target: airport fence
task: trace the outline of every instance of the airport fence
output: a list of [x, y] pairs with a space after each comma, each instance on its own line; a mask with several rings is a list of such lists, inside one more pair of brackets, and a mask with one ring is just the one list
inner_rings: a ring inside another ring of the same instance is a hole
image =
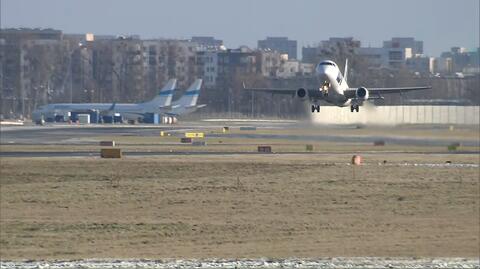
[[480, 121], [480, 106], [377, 106], [365, 105], [360, 108], [360, 112], [351, 112], [349, 108], [343, 108], [331, 106], [322, 106], [320, 113], [312, 113], [311, 117], [314, 123], [325, 124], [382, 124], [386, 125], [393, 124], [447, 124], [470, 125], [479, 125]]

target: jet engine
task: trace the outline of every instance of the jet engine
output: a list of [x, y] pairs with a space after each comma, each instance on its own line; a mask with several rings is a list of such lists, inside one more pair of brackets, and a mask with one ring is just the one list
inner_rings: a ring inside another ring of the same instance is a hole
[[296, 92], [296, 97], [302, 100], [304, 100], [308, 98], [308, 92], [307, 90], [303, 88], [299, 88]]
[[165, 117], [162, 117], [162, 123], [166, 124], [170, 124], [171, 122], [171, 117], [167, 116], [163, 116]]
[[369, 97], [369, 92], [365, 87], [361, 87], [356, 90], [356, 97], [359, 99], [363, 100], [367, 100]]
[[178, 120], [176, 117], [172, 116], [165, 116], [163, 117], [162, 118], [162, 123], [167, 124], [175, 124], [179, 121]]

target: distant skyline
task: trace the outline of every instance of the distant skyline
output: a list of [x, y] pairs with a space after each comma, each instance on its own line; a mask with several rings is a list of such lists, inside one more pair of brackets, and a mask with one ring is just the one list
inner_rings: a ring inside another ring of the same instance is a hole
[[214, 0], [167, 0], [163, 1], [147, 0], [128, 1], [124, 0], [0, 0], [1, 28], [21, 27], [38, 28], [52, 28], [61, 30], [65, 33], [86, 33], [120, 35], [138, 34], [143, 38], [189, 38], [193, 36], [213, 36], [218, 39], [222, 39], [227, 47], [235, 48], [241, 45], [256, 47], [257, 41], [270, 36], [284, 36], [298, 41], [299, 51], [302, 46], [314, 45], [331, 37], [352, 37], [361, 41], [363, 47], [381, 47], [383, 41], [396, 37], [413, 37], [424, 42], [425, 55], [436, 56], [456, 45], [472, 50], [479, 46], [479, 16], [480, 8], [478, 0], [424, 0], [420, 1], [410, 0], [395, 1], [391, 0], [348, 0], [332, 1], [246, 0], [236, 1]]

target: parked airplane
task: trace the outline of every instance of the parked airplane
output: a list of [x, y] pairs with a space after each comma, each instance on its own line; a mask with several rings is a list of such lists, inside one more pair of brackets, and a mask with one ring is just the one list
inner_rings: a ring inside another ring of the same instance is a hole
[[323, 100], [336, 106], [343, 107], [350, 106], [351, 112], [359, 112], [359, 107], [365, 100], [384, 99], [383, 94], [398, 93], [407, 91], [431, 89], [431, 86], [411, 87], [387, 88], [375, 88], [367, 89], [366, 87], [350, 88], [347, 83], [348, 69], [348, 59], [346, 62], [343, 76], [335, 62], [329, 60], [320, 62], [317, 66], [315, 70], [321, 81], [323, 82], [319, 88], [311, 89], [300, 88], [296, 90], [276, 88], [247, 88], [243, 85], [244, 89], [249, 90], [267, 92], [275, 94], [289, 94], [304, 100], [308, 99], [312, 102], [311, 109], [312, 113], [316, 112], [320, 112], [319, 100]]
[[111, 103], [60, 103], [41, 106], [31, 114], [34, 122], [39, 123], [44, 120], [54, 120], [57, 115], [63, 115], [69, 112], [80, 113], [85, 113], [98, 112], [99, 116], [108, 115], [113, 115], [116, 113], [120, 113], [126, 119], [136, 119], [141, 118], [148, 113], [159, 113], [169, 108], [172, 102], [173, 93], [175, 89], [177, 80], [175, 79], [170, 79], [167, 83], [153, 99], [149, 101], [135, 104], [125, 103], [121, 104]]
[[197, 105], [198, 98], [200, 93], [200, 91], [202, 84], [203, 79], [196, 79], [190, 87], [189, 87], [181, 98], [173, 102], [172, 103], [170, 110], [162, 112], [163, 116], [162, 122], [172, 124], [177, 122], [177, 117], [181, 115], [192, 113], [198, 109], [206, 106], [205, 104]]

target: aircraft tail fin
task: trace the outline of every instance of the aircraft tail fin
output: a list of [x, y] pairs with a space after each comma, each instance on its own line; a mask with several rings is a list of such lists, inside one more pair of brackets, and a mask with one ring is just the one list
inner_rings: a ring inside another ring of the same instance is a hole
[[175, 89], [177, 80], [175, 79], [170, 79], [167, 83], [160, 91], [158, 95], [157, 95], [159, 100], [158, 100], [160, 105], [163, 106], [167, 106], [171, 105], [171, 102], [173, 97], [173, 93]]
[[161, 107], [170, 106], [172, 101], [173, 95], [176, 85], [177, 80], [175, 79], [170, 79], [167, 83], [151, 101], [145, 103], [153, 106], [156, 108]]
[[109, 116], [114, 115], [115, 111], [116, 102], [113, 102], [111, 106], [107, 109], [109, 110], [101, 111], [100, 110], [100, 115], [103, 116]]
[[113, 102], [111, 106], [109, 107], [108, 111], [114, 111], [116, 104], [116, 102]]
[[345, 82], [348, 82], [348, 58], [347, 58], [345, 63], [344, 74], [344, 78]]
[[177, 105], [188, 107], [195, 106], [197, 102], [199, 94], [200, 94], [200, 89], [202, 85], [202, 79], [196, 79], [190, 87], [186, 90], [184, 94], [181, 98], [174, 102], [176, 106]]

